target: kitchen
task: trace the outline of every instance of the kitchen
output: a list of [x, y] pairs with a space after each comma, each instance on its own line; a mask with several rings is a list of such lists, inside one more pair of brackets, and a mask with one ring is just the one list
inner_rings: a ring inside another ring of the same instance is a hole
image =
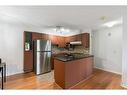
[[[76, 55], [80, 57], [78, 58], [77, 59], [77, 60], [80, 59], [87, 57], [92, 57], [92, 55], [89, 55], [90, 39], [90, 34], [88, 33], [84, 33], [71, 36], [67, 37], [51, 35], [42, 33], [32, 32], [25, 31], [24, 34], [24, 56], [25, 54], [24, 59], [24, 71], [25, 73], [35, 71], [34, 69], [36, 66], [35, 67], [36, 62], [33, 60], [37, 60], [38, 59], [34, 59], [34, 51], [33, 51], [34, 49], [33, 42], [37, 40], [46, 41], [51, 41], [52, 45], [51, 47], [52, 47], [51, 61], [48, 62], [49, 65], [49, 69], [50, 68], [55, 71], [54, 75], [56, 75], [58, 74], [56, 73], [61, 71], [56, 71], [54, 67], [55, 62], [54, 59], [59, 59], [59, 57], [63, 56], [62, 58], [64, 58], [64, 56], [67, 56], [67, 58], [69, 58], [69, 54], [72, 55]], [[90, 70], [91, 71], [89, 75], [93, 74], [92, 73], [93, 63], [92, 61], [90, 64], [91, 65]], [[36, 74], [41, 74], [45, 73], [47, 72], [39, 72], [37, 73], [37, 71], [36, 72]], [[41, 62], [37, 64], [44, 64], [44, 62]], [[48, 73], [49, 72], [52, 70], [47, 70]], [[48, 43], [48, 47], [50, 48], [50, 46]], [[78, 79], [77, 82], [75, 84], [78, 82], [80, 82]], [[46, 64], [47, 63], [45, 61], [45, 66]], [[52, 63], [51, 64], [51, 67], [50, 64], [49, 63]], [[43, 68], [45, 67], [42, 68], [44, 69], [47, 67]], [[39, 69], [37, 68], [36, 68], [36, 70]], [[68, 46], [71, 45], [71, 47]], [[67, 59], [63, 60], [66, 61], [66, 60]], [[39, 67], [40, 69], [41, 65]], [[84, 80], [84, 79], [85, 78], [81, 79]], [[28, 45], [30, 46], [25, 46]], [[70, 61], [72, 60], [71, 58]], [[75, 59], [76, 61], [76, 57]], [[40, 60], [39, 58], [38, 60]], [[93, 60], [92, 58], [91, 60]], [[68, 59], [67, 61], [69, 61]], [[56, 77], [58, 77], [57, 75]]]
[[[115, 12], [109, 13], [112, 8], [107, 9], [107, 7], [72, 7], [48, 7], [41, 6], [39, 7], [4, 7], [3, 15], [0, 14], [1, 18], [7, 18], [1, 20], [0, 24], [2, 27], [0, 28], [3, 35], [0, 35], [0, 43], [3, 44], [0, 49], [2, 61], [5, 61], [7, 66], [7, 81], [5, 84], [5, 89], [124, 89], [121, 86], [122, 61], [122, 20], [120, 14], [116, 16]], [[90, 15], [95, 13], [95, 8], [98, 13], [94, 16]], [[113, 22], [113, 24], [109, 26], [106, 24], [109, 22]], [[66, 10], [66, 14], [62, 12]], [[89, 15], [86, 15], [89, 10]], [[2, 6], [0, 9], [2, 12]], [[46, 70], [44, 62], [46, 64]], [[104, 11], [99, 10], [103, 9]], [[3, 27], [5, 27], [3, 31]], [[35, 71], [39, 71], [38, 73]], [[7, 16], [6, 11], [8, 14]]]

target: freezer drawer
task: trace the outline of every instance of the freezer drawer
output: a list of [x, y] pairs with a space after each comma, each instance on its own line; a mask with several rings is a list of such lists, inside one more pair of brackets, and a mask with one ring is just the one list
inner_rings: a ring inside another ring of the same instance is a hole
[[50, 62], [51, 58], [51, 52], [36, 52], [35, 59], [35, 67], [34, 65], [35, 69], [35, 73], [37, 74], [41, 74], [51, 71], [51, 60]]

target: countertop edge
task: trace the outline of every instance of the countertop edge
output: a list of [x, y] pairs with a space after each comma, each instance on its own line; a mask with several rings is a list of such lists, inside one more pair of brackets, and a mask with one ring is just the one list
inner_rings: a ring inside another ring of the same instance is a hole
[[64, 62], [66, 62], [78, 60], [90, 57], [94, 57], [94, 55], [91, 55], [87, 56], [75, 59], [71, 60], [64, 60], [60, 59], [56, 56], [55, 58], [54, 56], [54, 59]]

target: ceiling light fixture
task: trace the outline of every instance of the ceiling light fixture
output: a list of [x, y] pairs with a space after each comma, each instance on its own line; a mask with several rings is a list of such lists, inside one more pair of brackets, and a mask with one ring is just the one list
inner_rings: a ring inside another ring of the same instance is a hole
[[54, 29], [55, 31], [60, 33], [63, 34], [61, 33], [66, 33], [70, 32], [70, 29], [65, 28], [62, 26], [56, 26]]
[[108, 27], [109, 27], [109, 28], [114, 26], [115, 25], [122, 24], [122, 20], [116, 20], [118, 21], [114, 21], [108, 22], [102, 25]]

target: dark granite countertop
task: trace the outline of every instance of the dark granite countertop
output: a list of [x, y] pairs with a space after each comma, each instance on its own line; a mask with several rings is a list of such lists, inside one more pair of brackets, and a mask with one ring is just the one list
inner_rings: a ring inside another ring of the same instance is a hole
[[71, 54], [64, 54], [56, 56], [55, 59], [65, 62], [76, 60], [90, 57], [93, 57], [93, 55], [87, 54], [77, 53], [73, 53]]

